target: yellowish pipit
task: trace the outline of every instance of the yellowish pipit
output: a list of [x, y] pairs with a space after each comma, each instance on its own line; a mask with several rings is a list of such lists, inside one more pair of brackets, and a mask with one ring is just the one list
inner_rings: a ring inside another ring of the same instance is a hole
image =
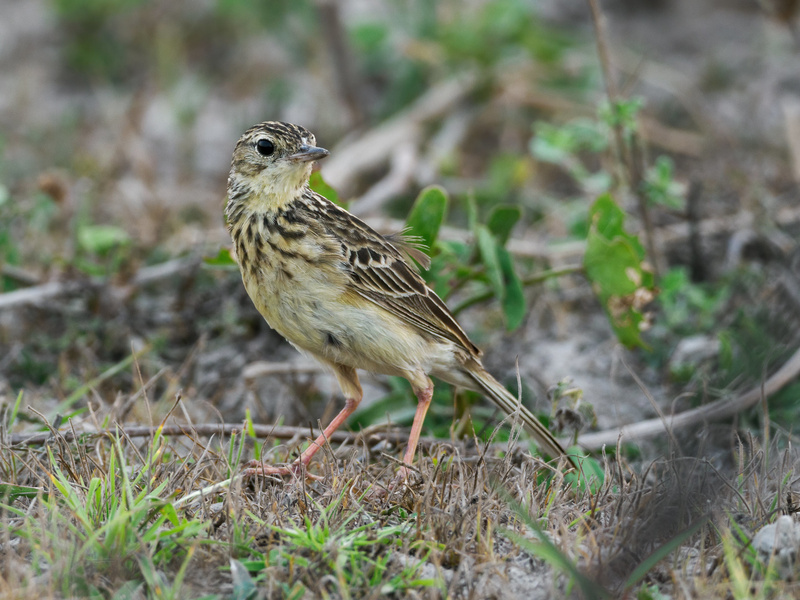
[[304, 127], [270, 120], [245, 131], [235, 148], [228, 182], [227, 221], [246, 290], [267, 323], [301, 351], [310, 354], [333, 371], [345, 397], [346, 405], [296, 462], [287, 467], [256, 466], [251, 473], [288, 475], [307, 465], [322, 444], [356, 408], [363, 396], [356, 369], [403, 377], [409, 381], [419, 401], [403, 462], [411, 465], [434, 388], [429, 374], [455, 385], [483, 393], [509, 414], [517, 414], [543, 451], [554, 457], [566, 456], [563, 447], [542, 424], [481, 366], [481, 352], [469, 339], [440, 298], [425, 283], [411, 263], [410, 256], [427, 267], [428, 258], [400, 235], [384, 237], [343, 209], [311, 190], [308, 185], [313, 162], [326, 157], [330, 152], [315, 145], [315, 137]]

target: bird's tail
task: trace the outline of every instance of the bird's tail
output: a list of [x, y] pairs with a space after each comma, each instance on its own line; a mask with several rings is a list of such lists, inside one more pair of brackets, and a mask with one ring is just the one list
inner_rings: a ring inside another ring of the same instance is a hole
[[476, 390], [484, 394], [509, 415], [518, 416], [522, 422], [524, 427], [534, 439], [541, 452], [555, 458], [566, 457], [570, 464], [574, 469], [580, 469], [574, 458], [569, 456], [561, 444], [540, 421], [490, 374], [482, 368], [468, 369], [470, 376], [476, 384]]

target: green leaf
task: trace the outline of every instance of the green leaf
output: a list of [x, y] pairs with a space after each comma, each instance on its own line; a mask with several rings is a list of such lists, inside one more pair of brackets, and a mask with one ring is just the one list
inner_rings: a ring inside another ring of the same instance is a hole
[[204, 257], [203, 262], [206, 266], [214, 268], [235, 270], [239, 268], [232, 256], [229, 248], [220, 248], [220, 249], [216, 256], [210, 257]]
[[557, 547], [536, 520], [532, 518], [527, 507], [523, 505], [495, 480], [492, 480], [491, 486], [526, 525], [538, 541], [534, 541], [506, 528], [499, 528], [499, 532], [520, 546], [529, 553], [542, 559], [552, 568], [565, 574], [580, 588], [584, 598], [595, 600], [604, 600], [611, 597], [606, 590], [584, 575], [578, 568], [577, 564], [566, 554]]
[[541, 161], [569, 166], [575, 158], [576, 154], [582, 151], [597, 153], [604, 151], [608, 146], [608, 137], [605, 125], [591, 119], [582, 118], [573, 120], [563, 125], [557, 125], [547, 122], [538, 122], [534, 124], [535, 135], [530, 144], [530, 151], [535, 158]]
[[454, 282], [473, 279], [473, 270], [470, 265], [473, 248], [463, 242], [442, 240], [437, 243], [438, 253], [431, 259], [431, 265], [424, 275], [429, 284], [439, 296], [446, 300], [454, 288]]
[[618, 237], [627, 241], [632, 245], [639, 258], [644, 259], [645, 253], [644, 249], [636, 236], [627, 233], [624, 228], [625, 213], [616, 203], [613, 199], [610, 194], [603, 194], [596, 201], [590, 209], [589, 213], [590, 227], [594, 225], [599, 235], [609, 240]]
[[686, 541], [701, 529], [708, 521], [710, 517], [704, 516], [696, 521], [691, 525], [678, 533], [669, 540], [659, 546], [635, 568], [624, 585], [628, 590], [645, 578], [656, 565], [659, 562], [684, 545]]
[[600, 284], [602, 289], [606, 294], [625, 295], [632, 294], [637, 288], [640, 282], [635, 280], [631, 275], [636, 272], [641, 262], [635, 250], [628, 241], [618, 237], [610, 240], [605, 239], [601, 236], [590, 234], [584, 264], [588, 275], [592, 281]]
[[[509, 330], [514, 330], [520, 326], [526, 313], [526, 304], [521, 281], [516, 273], [511, 255], [498, 241], [486, 225], [478, 224], [475, 230], [477, 242], [482, 262], [493, 293], [501, 302], [506, 325]], [[507, 226], [510, 222], [510, 218], [503, 221], [499, 219], [495, 223], [503, 222]], [[500, 231], [505, 231], [501, 226]]]
[[118, 246], [124, 245], [130, 242], [130, 235], [122, 228], [110, 225], [84, 225], [78, 230], [77, 239], [79, 246], [85, 251], [96, 254], [103, 254]]
[[625, 214], [609, 194], [599, 197], [590, 209], [590, 226], [584, 258], [585, 273], [606, 311], [612, 327], [621, 343], [629, 347], [644, 346], [640, 334], [646, 324], [642, 308], [655, 297], [655, 287], [652, 273], [642, 265], [646, 253], [637, 237], [624, 231]]
[[18, 394], [16, 401], [13, 407], [6, 426], [7, 430], [10, 432], [14, 425], [16, 420], [21, 403], [23, 395], [23, 390], [21, 389]]
[[245, 565], [235, 559], [231, 558], [230, 563], [231, 576], [233, 588], [231, 597], [236, 600], [248, 600], [257, 596], [258, 590]]
[[498, 246], [488, 227], [479, 223], [476, 227], [476, 235], [482, 261], [495, 296], [499, 299], [503, 299], [504, 295], [504, 284], [501, 265], [498, 253]]
[[320, 172], [317, 171], [312, 173], [309, 183], [310, 188], [335, 204], [341, 205], [338, 194], [330, 185], [325, 182]]
[[429, 186], [422, 190], [415, 201], [406, 222], [406, 226], [410, 235], [418, 236], [428, 249], [432, 249], [437, 238], [439, 230], [444, 220], [447, 208], [448, 198], [444, 189], [438, 186]]
[[659, 156], [652, 167], [646, 172], [642, 188], [649, 202], [653, 204], [666, 206], [673, 209], [680, 210], [684, 209], [684, 198], [686, 191], [684, 185], [673, 179], [674, 164], [668, 156]]
[[17, 485], [6, 483], [0, 483], [0, 498], [5, 501], [7, 499], [12, 501], [18, 498], [35, 498], [41, 494], [46, 499], [48, 495], [43, 488]]
[[584, 455], [582, 449], [578, 446], [569, 447], [567, 452], [578, 464], [580, 468], [576, 471], [571, 471], [565, 474], [565, 481], [573, 486], [582, 493], [587, 489], [593, 494], [599, 493], [604, 480], [604, 470], [602, 465], [596, 459]]
[[559, 141], [551, 139], [542, 135], [539, 135], [530, 142], [530, 150], [533, 156], [541, 161], [556, 164], [563, 164], [570, 155], [567, 149], [563, 148]]
[[504, 248], [497, 246], [497, 254], [505, 283], [504, 290], [504, 296], [502, 302], [503, 311], [506, 321], [506, 326], [509, 331], [517, 329], [522, 323], [527, 311], [526, 302], [521, 281], [514, 268], [513, 260], [509, 252]]
[[518, 206], [508, 205], [499, 205], [494, 207], [490, 214], [487, 222], [487, 226], [490, 232], [494, 235], [501, 246], [505, 246], [509, 238], [513, 228], [521, 217], [521, 211]]
[[626, 131], [634, 131], [637, 125], [636, 120], [638, 114], [644, 105], [644, 99], [638, 96], [630, 98], [618, 100], [613, 103], [607, 101], [601, 105], [598, 112], [601, 120], [612, 127], [619, 125]]

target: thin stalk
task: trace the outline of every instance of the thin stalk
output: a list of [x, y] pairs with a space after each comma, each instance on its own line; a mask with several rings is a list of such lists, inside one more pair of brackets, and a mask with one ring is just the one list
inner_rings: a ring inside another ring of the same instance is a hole
[[[630, 144], [626, 144], [622, 125], [615, 118], [612, 124], [616, 154], [625, 174], [629, 188], [636, 198], [643, 225], [645, 246], [657, 279], [659, 275], [658, 261], [654, 241], [654, 230], [647, 200], [643, 192], [643, 161], [636, 131], [631, 134]], [[611, 61], [605, 26], [605, 19], [597, 0], [587, 0], [591, 11], [596, 38], [598, 56], [603, 74], [609, 104], [613, 111], [617, 105], [619, 94], [611, 66]]]
[[[523, 286], [535, 285], [543, 282], [549, 279], [566, 275], [578, 273], [582, 273], [584, 269], [583, 265], [570, 265], [562, 268], [546, 270], [524, 279], [521, 282]], [[466, 309], [472, 306], [491, 299], [495, 294], [490, 290], [466, 299], [455, 307], [451, 311], [454, 316]]]

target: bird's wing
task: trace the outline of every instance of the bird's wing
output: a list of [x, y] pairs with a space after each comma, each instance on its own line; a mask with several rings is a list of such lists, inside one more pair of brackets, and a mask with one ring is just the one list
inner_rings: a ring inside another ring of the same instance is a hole
[[419, 251], [417, 240], [398, 234], [387, 238], [376, 232], [361, 220], [312, 191], [308, 190], [311, 209], [316, 212], [317, 223], [325, 228], [329, 234], [339, 242], [342, 249], [343, 264], [349, 275], [349, 284], [353, 291], [421, 330], [438, 337], [454, 342], [477, 358], [482, 352], [473, 344], [440, 298], [430, 289], [407, 257], [411, 256], [426, 268], [429, 264], [428, 257]]

